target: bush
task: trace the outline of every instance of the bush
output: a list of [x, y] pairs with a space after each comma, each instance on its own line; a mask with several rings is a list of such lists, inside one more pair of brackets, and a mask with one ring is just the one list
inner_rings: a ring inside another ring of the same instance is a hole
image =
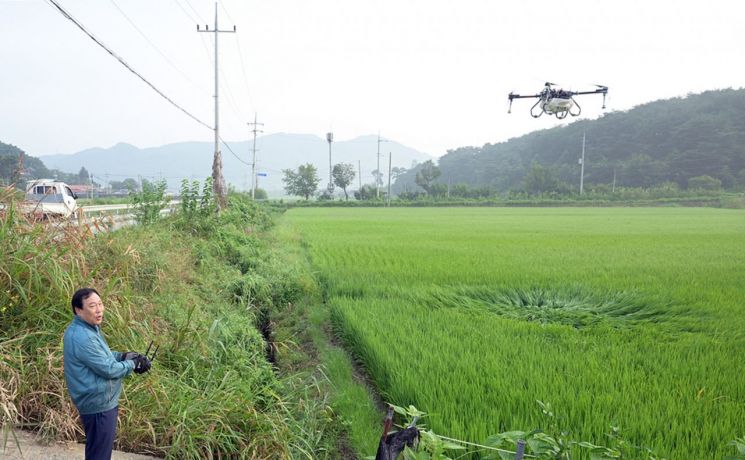
[[721, 180], [712, 177], [708, 175], [701, 175], [688, 179], [688, 188], [694, 190], [720, 190], [722, 186]]
[[134, 216], [137, 223], [141, 225], [150, 225], [157, 221], [160, 217], [160, 211], [165, 208], [170, 199], [164, 195], [167, 185], [166, 180], [161, 180], [154, 183], [148, 182], [143, 182], [142, 188], [142, 192], [131, 192], [130, 195], [134, 209]]

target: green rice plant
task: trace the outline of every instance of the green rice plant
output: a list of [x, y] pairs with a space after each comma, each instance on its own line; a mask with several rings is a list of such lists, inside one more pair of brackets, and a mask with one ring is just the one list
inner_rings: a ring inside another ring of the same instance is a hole
[[[680, 208], [589, 209], [580, 208], [302, 209], [289, 210], [284, 219], [304, 236], [304, 245], [323, 287], [335, 333], [362, 366], [386, 401], [416, 405], [431, 414], [433, 431], [475, 443], [517, 427], [545, 430], [544, 421], [534, 413], [534, 400], [551, 401], [561, 415], [561, 425], [572, 439], [603, 446], [608, 426], [621, 426], [629, 442], [673, 458], [716, 458], [724, 456], [726, 443], [745, 428], [745, 385], [737, 376], [745, 372], [745, 363], [739, 357], [745, 349], [745, 319], [739, 299], [745, 298], [745, 215], [739, 210]], [[588, 449], [577, 455], [588, 458]]]

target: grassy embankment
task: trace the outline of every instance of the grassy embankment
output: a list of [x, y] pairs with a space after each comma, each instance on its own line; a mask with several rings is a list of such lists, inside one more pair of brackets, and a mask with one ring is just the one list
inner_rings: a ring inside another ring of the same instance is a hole
[[745, 217], [741, 210], [689, 209], [337, 209], [290, 209], [283, 220], [299, 229], [325, 290], [335, 327], [387, 400], [400, 405], [413, 404], [432, 415], [428, 424], [439, 434], [482, 443], [488, 435], [508, 430], [546, 428], [536, 400], [551, 402], [567, 438], [607, 445], [611, 425], [621, 428], [624, 438], [668, 458], [723, 458], [729, 441], [745, 434], [745, 360], [745, 319], [742, 300], [745, 296]]
[[82, 439], [75, 409], [67, 396], [62, 373], [61, 337], [72, 316], [68, 302], [73, 291], [82, 286], [96, 286], [107, 305], [103, 330], [112, 349], [143, 351], [152, 338], [161, 347], [151, 373], [126, 379], [120, 405], [120, 426], [116, 448], [177, 458], [243, 457], [254, 458], [338, 458], [336, 440], [341, 426], [327, 402], [326, 383], [310, 362], [298, 358], [294, 370], [288, 355], [299, 352], [299, 345], [286, 336], [279, 344], [280, 368], [268, 363], [266, 342], [259, 330], [269, 331], [270, 317], [291, 309], [293, 304], [316, 293], [315, 282], [303, 266], [285, 258], [277, 242], [273, 246], [263, 237], [271, 222], [265, 210], [238, 196], [232, 196], [230, 209], [219, 217], [199, 214], [174, 216], [149, 227], [133, 227], [95, 237], [62, 224], [51, 227], [31, 224], [12, 212], [5, 212], [0, 220], [0, 407], [1, 424], [36, 430], [53, 439]]

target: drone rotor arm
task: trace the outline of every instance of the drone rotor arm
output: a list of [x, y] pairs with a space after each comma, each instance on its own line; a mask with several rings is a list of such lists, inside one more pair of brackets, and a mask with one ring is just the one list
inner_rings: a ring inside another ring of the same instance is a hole
[[508, 96], [510, 100], [516, 99], [527, 98], [540, 98], [542, 94], [526, 95], [522, 95], [511, 93]]

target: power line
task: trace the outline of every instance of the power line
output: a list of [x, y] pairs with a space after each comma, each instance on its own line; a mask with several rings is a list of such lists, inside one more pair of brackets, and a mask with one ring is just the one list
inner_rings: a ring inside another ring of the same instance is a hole
[[201, 16], [192, 5], [190, 1], [189, 0], [185, 0], [185, 1], [189, 7], [195, 14], [199, 20], [197, 23], [204, 23], [207, 22], [203, 20]]
[[[247, 93], [249, 106], [253, 106], [252, 98], [250, 89], [248, 85], [248, 79], [244, 61], [243, 56], [242, 50], [240, 44], [240, 40], [237, 35], [235, 37], [243, 75], [244, 79], [244, 83]], [[232, 19], [230, 14], [227, 9], [222, 2], [220, 5], [230, 20], [235, 23]]]
[[178, 72], [188, 81], [197, 88], [203, 92], [207, 92], [204, 88], [200, 86], [196, 83], [185, 73], [172, 62], [144, 33], [126, 14], [116, 3], [115, 0], [109, 0], [114, 6], [121, 14], [132, 26], [150, 45], [155, 51], [159, 53], [170, 66]]
[[251, 166], [251, 164], [241, 159], [232, 149], [229, 144], [220, 137], [219, 136], [220, 141], [224, 144], [237, 160], [246, 165]]
[[188, 116], [209, 129], [213, 129], [213, 128], [189, 112], [167, 96], [153, 84], [135, 70], [120, 57], [97, 38], [80, 23], [74, 18], [55, 0], [45, 0], [58, 9], [61, 14], [72, 22], [87, 35], [97, 44], [109, 53], [113, 57], [119, 61], [123, 66], [138, 77], [162, 97], [170, 103]]

